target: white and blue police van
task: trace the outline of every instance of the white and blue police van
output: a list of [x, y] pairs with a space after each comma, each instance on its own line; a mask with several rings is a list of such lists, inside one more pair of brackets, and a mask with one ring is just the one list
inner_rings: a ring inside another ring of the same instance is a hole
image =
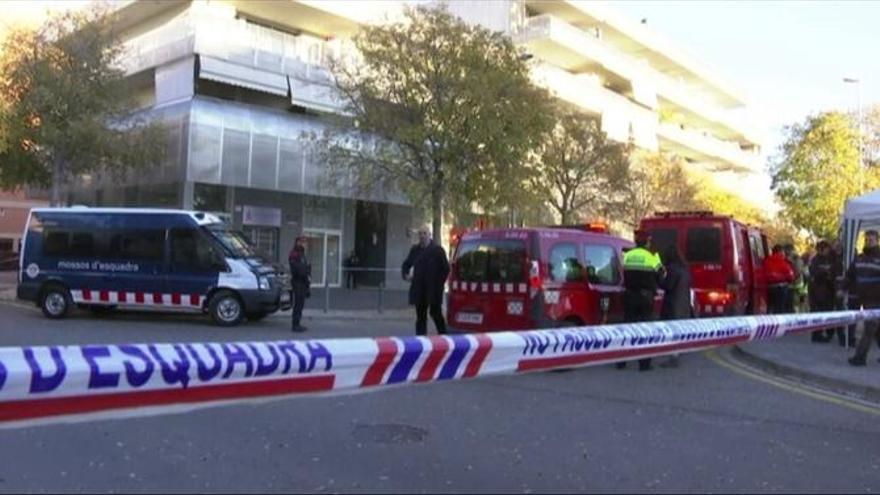
[[36, 208], [31, 210], [24, 232], [17, 293], [18, 298], [36, 303], [48, 318], [58, 319], [66, 317], [74, 306], [103, 312], [117, 307], [133, 309], [144, 308], [176, 311], [181, 310], [207, 313], [216, 325], [235, 326], [245, 318], [254, 321], [291, 306], [289, 277], [281, 269], [260, 256], [244, 235], [232, 229], [215, 215], [195, 211], [158, 209], [69, 207], [65, 208]]

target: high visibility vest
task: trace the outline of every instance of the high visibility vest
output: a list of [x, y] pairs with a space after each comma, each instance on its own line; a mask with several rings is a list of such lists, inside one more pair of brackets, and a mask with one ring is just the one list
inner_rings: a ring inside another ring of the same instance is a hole
[[638, 247], [625, 253], [623, 260], [623, 266], [624, 270], [655, 272], [659, 271], [662, 267], [662, 263], [658, 255], [640, 247]]

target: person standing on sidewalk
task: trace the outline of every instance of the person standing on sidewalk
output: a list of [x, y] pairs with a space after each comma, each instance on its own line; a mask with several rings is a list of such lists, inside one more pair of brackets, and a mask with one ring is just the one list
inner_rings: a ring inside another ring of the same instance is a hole
[[[847, 271], [847, 289], [851, 292], [856, 292], [863, 308], [868, 309], [880, 309], [880, 242], [877, 231], [871, 230], [865, 233], [865, 245], [862, 254], [858, 255]], [[868, 351], [875, 339], [878, 331], [878, 320], [864, 320], [864, 331], [859, 340], [856, 348], [855, 355], [848, 360], [849, 364], [856, 366], [864, 366], [866, 362]]]
[[801, 258], [796, 252], [793, 244], [789, 243], [783, 246], [783, 250], [786, 258], [794, 271], [795, 278], [791, 285], [787, 298], [786, 307], [786, 311], [790, 313], [799, 313], [803, 311], [804, 300], [807, 292], [806, 279], [806, 268]]
[[427, 315], [429, 311], [438, 334], [447, 334], [446, 324], [442, 311], [442, 305], [446, 280], [449, 274], [450, 268], [445, 250], [432, 240], [431, 228], [424, 226], [418, 230], [419, 242], [412, 247], [401, 268], [403, 278], [411, 282], [409, 293], [409, 304], [416, 307], [416, 335], [427, 335]]
[[781, 314], [786, 312], [792, 283], [795, 279], [795, 274], [791, 264], [786, 258], [781, 244], [775, 244], [772, 249], [772, 254], [765, 259], [764, 266], [768, 287], [769, 313], [774, 314]]
[[357, 289], [358, 270], [360, 267], [360, 260], [357, 255], [355, 250], [352, 250], [349, 256], [344, 260], [345, 278], [345, 287], [348, 289]]
[[[667, 320], [688, 319], [693, 317], [691, 302], [692, 279], [689, 267], [684, 262], [677, 246], [673, 244], [665, 248], [661, 255], [666, 273], [659, 285], [664, 291], [661, 313], [661, 320]], [[672, 354], [660, 367], [677, 367], [679, 363], [679, 354]]]
[[310, 284], [311, 267], [305, 255], [305, 248], [303, 238], [297, 238], [294, 246], [289, 255], [289, 263], [293, 301], [291, 328], [292, 332], [303, 332], [308, 329], [300, 324], [305, 301], [310, 295]]
[[[650, 250], [650, 236], [647, 232], [635, 231], [635, 237], [636, 247], [626, 252], [623, 259], [624, 281], [625, 291], [623, 297], [625, 323], [651, 321], [654, 315], [654, 299], [663, 271], [663, 266], [659, 257]], [[651, 369], [651, 358], [638, 359], [639, 371], [647, 371]], [[620, 362], [616, 364], [618, 369], [622, 369], [626, 366], [626, 362]]]
[[[809, 269], [809, 278], [808, 291], [810, 312], [822, 312], [833, 311], [835, 306], [835, 281], [839, 272], [835, 266], [835, 258], [832, 253], [830, 244], [823, 239], [817, 243], [816, 248], [817, 253], [810, 262]], [[811, 335], [811, 342], [829, 342], [834, 334], [835, 328], [823, 331], [814, 331]], [[843, 346], [844, 333], [842, 329], [837, 329], [838, 337]]]

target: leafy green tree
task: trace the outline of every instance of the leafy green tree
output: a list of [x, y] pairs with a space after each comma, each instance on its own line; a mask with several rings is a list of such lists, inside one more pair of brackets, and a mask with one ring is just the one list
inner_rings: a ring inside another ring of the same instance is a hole
[[627, 182], [629, 165], [627, 146], [607, 139], [597, 120], [589, 118], [573, 109], [560, 109], [559, 119], [553, 131], [549, 133], [537, 152], [537, 157], [530, 180], [530, 190], [545, 200], [558, 216], [563, 224], [570, 224], [590, 206], [594, 211], [605, 211], [613, 197], [607, 192], [620, 189]]
[[554, 123], [549, 94], [531, 84], [528, 65], [511, 40], [502, 34], [464, 23], [443, 8], [408, 7], [402, 22], [363, 27], [354, 38], [358, 63], [332, 63], [332, 68], [345, 108], [345, 117], [319, 139], [317, 148], [328, 165], [330, 182], [373, 192], [390, 189], [404, 192], [413, 204], [430, 212], [435, 239], [439, 241], [445, 211], [469, 211], [475, 205], [488, 212], [497, 212], [515, 204], [527, 184], [526, 167], [521, 166], [530, 152]]
[[23, 186], [51, 187], [51, 204], [60, 204], [61, 189], [81, 174], [99, 171], [120, 173], [130, 168], [158, 162], [161, 158], [163, 138], [161, 127], [128, 117], [132, 101], [123, 84], [124, 73], [116, 64], [123, 48], [111, 30], [112, 20], [109, 11], [101, 7], [90, 10], [57, 14], [37, 28], [14, 28], [7, 35], [0, 48], [0, 113], [0, 186], [7, 188]]
[[632, 154], [629, 172], [623, 188], [618, 191], [609, 191], [613, 198], [608, 207], [607, 214], [608, 218], [616, 218], [629, 228], [636, 228], [641, 219], [658, 211], [681, 211], [702, 209], [703, 205], [697, 198], [700, 186], [689, 175], [681, 159], [659, 152], [637, 150]]
[[702, 209], [710, 210], [718, 214], [731, 216], [740, 221], [754, 225], [764, 225], [769, 221], [768, 216], [757, 207], [741, 197], [714, 184], [710, 178], [706, 177], [694, 179], [698, 189], [695, 199]]
[[[838, 112], [826, 112], [808, 117], [803, 123], [798, 123], [786, 128], [786, 137], [775, 163], [771, 167], [776, 195], [783, 207], [782, 214], [798, 229], [803, 229], [813, 238], [831, 239], [836, 237], [839, 220], [845, 200], [862, 192], [859, 187], [858, 128], [848, 115]], [[864, 190], [878, 186], [875, 173], [866, 172]]]

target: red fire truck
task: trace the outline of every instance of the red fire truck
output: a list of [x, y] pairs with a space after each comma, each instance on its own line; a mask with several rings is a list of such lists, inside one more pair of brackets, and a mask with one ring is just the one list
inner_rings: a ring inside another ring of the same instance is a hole
[[766, 236], [760, 229], [740, 222], [729, 216], [717, 215], [709, 211], [689, 212], [662, 212], [641, 220], [640, 229], [651, 233], [653, 250], [662, 253], [667, 246], [675, 245], [690, 268], [692, 276], [697, 316], [714, 316], [752, 314], [763, 314], [767, 312], [767, 287], [763, 269], [763, 260], [768, 253]]

